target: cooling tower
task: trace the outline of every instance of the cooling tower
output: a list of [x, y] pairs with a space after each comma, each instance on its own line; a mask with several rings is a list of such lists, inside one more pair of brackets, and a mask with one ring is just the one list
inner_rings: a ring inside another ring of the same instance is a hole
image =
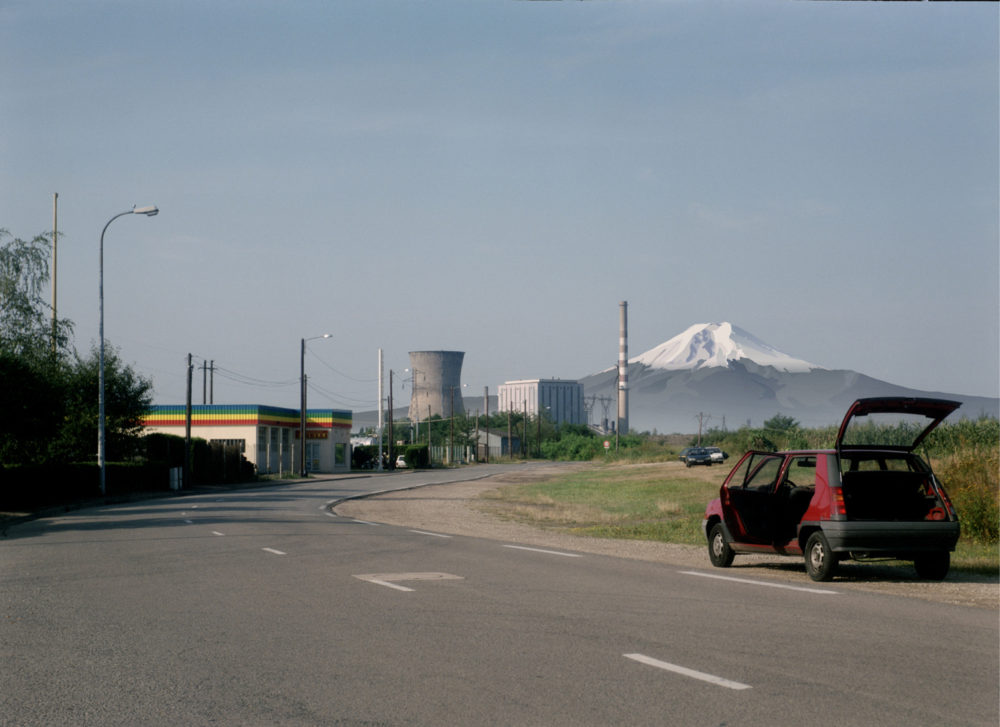
[[461, 370], [465, 352], [455, 351], [417, 351], [409, 352], [410, 362], [410, 370], [413, 384], [409, 410], [409, 420], [423, 420], [435, 414], [447, 419], [452, 413], [452, 400], [454, 404], [454, 412], [456, 416], [464, 414], [461, 384]]

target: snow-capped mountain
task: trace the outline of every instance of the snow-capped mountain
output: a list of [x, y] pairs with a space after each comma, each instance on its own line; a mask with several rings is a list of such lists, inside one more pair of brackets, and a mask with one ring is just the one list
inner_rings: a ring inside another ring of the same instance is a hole
[[[702, 423], [733, 429], [745, 424], [760, 426], [765, 420], [779, 413], [793, 417], [806, 427], [838, 425], [850, 404], [858, 398], [877, 396], [925, 396], [953, 399], [964, 403], [954, 418], [1000, 415], [999, 399], [912, 390], [848, 370], [827, 369], [779, 351], [731, 323], [695, 324], [677, 336], [629, 360], [629, 426], [635, 431], [692, 432]], [[580, 379], [591, 408], [591, 422], [613, 421], [617, 390], [617, 368], [613, 367]]]
[[822, 367], [788, 355], [767, 344], [746, 331], [727, 322], [691, 325], [687, 330], [650, 350], [630, 360], [630, 364], [643, 364], [651, 369], [672, 370], [693, 370], [709, 367], [728, 367], [730, 362], [745, 359], [762, 366], [771, 366], [779, 371], [792, 372], [803, 372]]

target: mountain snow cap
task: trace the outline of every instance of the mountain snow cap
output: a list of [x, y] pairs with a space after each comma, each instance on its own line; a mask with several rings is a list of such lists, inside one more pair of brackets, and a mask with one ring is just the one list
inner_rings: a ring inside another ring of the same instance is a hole
[[761, 366], [770, 366], [780, 371], [793, 372], [803, 372], [822, 367], [787, 355], [758, 339], [746, 331], [727, 322], [723, 323], [694, 324], [682, 333], [637, 357], [630, 359], [630, 363], [639, 363], [654, 369], [674, 370], [695, 369], [713, 367], [727, 367], [730, 361], [747, 359]]

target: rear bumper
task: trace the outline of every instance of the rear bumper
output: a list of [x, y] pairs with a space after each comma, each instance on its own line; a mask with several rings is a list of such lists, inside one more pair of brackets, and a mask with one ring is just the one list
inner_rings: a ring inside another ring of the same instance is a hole
[[957, 521], [931, 522], [922, 521], [912, 522], [890, 522], [824, 521], [821, 527], [833, 552], [858, 552], [897, 555], [925, 552], [953, 551], [960, 533], [960, 525]]

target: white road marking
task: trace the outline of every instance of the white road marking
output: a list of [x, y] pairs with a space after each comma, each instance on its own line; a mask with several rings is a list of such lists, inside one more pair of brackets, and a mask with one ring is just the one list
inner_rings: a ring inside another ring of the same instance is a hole
[[217, 531], [212, 531], [212, 534], [216, 536], [224, 536], [224, 533]]
[[282, 551], [267, 547], [265, 547], [261, 549], [263, 550], [276, 555], [286, 555], [286, 553]]
[[379, 526], [379, 524], [374, 522], [367, 521], [356, 519], [352, 519], [351, 522], [373, 526]]
[[750, 685], [725, 679], [717, 676], [693, 670], [677, 665], [662, 661], [637, 653], [622, 655], [626, 658], [651, 666], [734, 690], [752, 689]]
[[752, 585], [756, 585], [826, 595], [839, 595], [838, 591], [813, 588], [784, 584], [761, 580], [748, 579], [694, 571], [679, 571], [683, 574], [728, 581]]
[[411, 592], [415, 590], [405, 586], [398, 585], [395, 581], [404, 581], [419, 580], [423, 581], [434, 580], [459, 580], [463, 577], [445, 573], [427, 572], [422, 573], [418, 572], [416, 573], [396, 573], [374, 574], [364, 574], [354, 575], [355, 578], [402, 591]]
[[548, 554], [556, 555], [566, 557], [584, 557], [580, 554], [561, 552], [523, 546], [511, 545], [504, 545], [502, 547]]
[[412, 529], [408, 532], [442, 538], [451, 538], [451, 535], [442, 534], [431, 532], [419, 530], [412, 530]]
[[193, 520], [187, 519], [186, 519], [183, 521], [187, 524], [193, 524]]

